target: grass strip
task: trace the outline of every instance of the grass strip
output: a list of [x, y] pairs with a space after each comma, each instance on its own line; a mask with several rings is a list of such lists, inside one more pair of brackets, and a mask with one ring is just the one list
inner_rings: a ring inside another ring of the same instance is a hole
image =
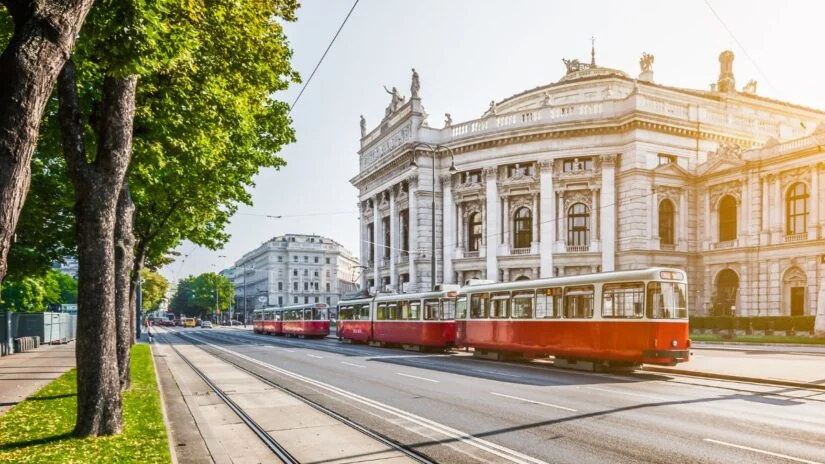
[[96, 438], [92, 437], [80, 439], [71, 436], [76, 417], [76, 371], [72, 369], [43, 388], [39, 392], [16, 406], [0, 418], [0, 462], [29, 463], [171, 463], [165, 427], [162, 416], [159, 392], [149, 346], [145, 344], [137, 344], [132, 347], [131, 363], [132, 388], [124, 394], [124, 430], [120, 435]]
[[751, 336], [745, 335], [728, 338], [724, 338], [718, 334], [691, 334], [690, 339], [694, 341], [709, 342], [728, 342], [749, 343], [760, 344], [758, 343], [775, 344], [795, 344], [818, 345], [825, 345], [825, 338], [815, 338], [799, 336], [761, 336], [755, 335]]

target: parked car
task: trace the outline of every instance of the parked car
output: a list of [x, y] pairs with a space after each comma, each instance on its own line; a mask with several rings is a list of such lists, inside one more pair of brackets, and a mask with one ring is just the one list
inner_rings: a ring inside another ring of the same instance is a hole
[[236, 320], [231, 320], [231, 325], [234, 326], [239, 326], [244, 324], [240, 321]]
[[209, 329], [213, 328], [212, 323], [209, 321], [202, 321], [201, 326], [201, 328], [209, 328]]

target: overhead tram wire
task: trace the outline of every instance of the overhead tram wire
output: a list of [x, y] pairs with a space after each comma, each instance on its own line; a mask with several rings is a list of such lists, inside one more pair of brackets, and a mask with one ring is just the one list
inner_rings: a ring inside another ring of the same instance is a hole
[[351, 8], [328, 45], [309, 77], [302, 87], [289, 109], [287, 116], [289, 116], [297, 104], [305, 90], [316, 73], [324, 59], [350, 17], [360, 0], [355, 0]]

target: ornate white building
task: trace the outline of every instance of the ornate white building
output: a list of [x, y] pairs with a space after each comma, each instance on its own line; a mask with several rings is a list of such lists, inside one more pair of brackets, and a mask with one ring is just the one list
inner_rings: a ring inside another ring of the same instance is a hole
[[353, 291], [360, 271], [358, 260], [339, 243], [331, 239], [317, 235], [287, 234], [271, 238], [257, 248], [247, 253], [234, 264], [232, 279], [235, 286], [236, 311], [246, 311], [265, 306], [285, 306], [308, 303], [324, 303], [335, 306], [342, 294]]
[[[696, 313], [779, 314], [814, 314], [825, 274], [825, 196], [820, 175], [825, 161], [825, 112], [760, 97], [753, 80], [737, 92], [733, 72], [733, 52], [720, 54], [720, 75], [709, 91], [669, 87], [653, 81], [653, 56], [644, 53], [640, 61], [641, 73], [636, 79], [619, 70], [596, 66], [594, 52], [589, 63], [563, 59], [568, 72], [559, 80], [492, 103], [479, 119], [454, 124], [447, 113], [443, 128], [429, 127], [421, 98], [418, 74], [414, 72], [409, 101], [394, 88], [383, 121], [370, 132], [361, 118], [360, 173], [350, 181], [360, 192], [362, 263], [369, 268], [362, 276], [362, 288], [421, 290], [431, 287], [432, 233], [436, 235], [437, 282], [460, 283], [474, 277], [504, 281], [666, 265], [687, 270], [691, 285], [690, 305]], [[435, 202], [435, 221], [431, 220], [433, 198]]]

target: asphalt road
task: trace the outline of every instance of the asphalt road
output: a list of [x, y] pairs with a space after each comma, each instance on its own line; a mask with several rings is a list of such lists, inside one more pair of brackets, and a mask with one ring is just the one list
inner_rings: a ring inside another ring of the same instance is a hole
[[825, 396], [823, 392], [679, 376], [644, 373], [621, 375], [568, 371], [530, 363], [504, 363], [474, 359], [468, 355], [424, 354], [340, 343], [334, 340], [306, 340], [260, 335], [229, 329], [175, 329], [190, 334], [207, 351], [234, 358], [240, 354], [243, 364], [288, 389], [312, 399], [373, 430], [424, 453], [439, 462], [558, 462], [563, 463], [640, 462], [684, 463], [707, 462], [732, 463], [777, 462], [825, 463]]

